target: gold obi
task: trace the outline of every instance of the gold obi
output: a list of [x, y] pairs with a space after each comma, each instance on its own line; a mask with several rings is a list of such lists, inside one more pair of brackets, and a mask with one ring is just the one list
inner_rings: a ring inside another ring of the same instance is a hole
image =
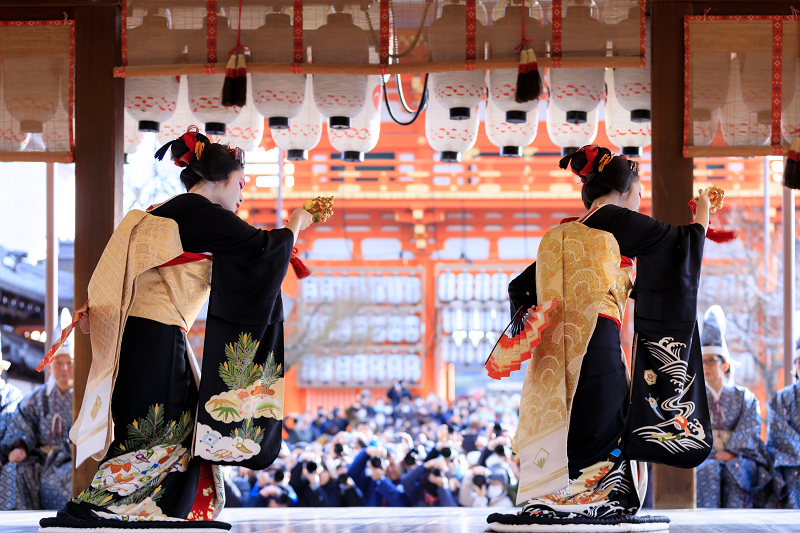
[[212, 266], [212, 260], [204, 259], [199, 261], [165, 267], [152, 268], [139, 275], [136, 281], [133, 304], [129, 316], [145, 318], [169, 325], [179, 326], [188, 332], [209, 296]]
[[633, 266], [621, 267], [618, 274], [614, 278], [611, 286], [608, 292], [604, 297], [601, 303], [598, 313], [605, 316], [615, 319], [621, 324], [624, 315], [626, 303], [632, 289]]

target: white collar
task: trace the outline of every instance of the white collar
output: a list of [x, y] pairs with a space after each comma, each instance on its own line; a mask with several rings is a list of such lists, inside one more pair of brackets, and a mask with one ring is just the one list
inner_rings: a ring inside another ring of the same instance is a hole
[[715, 401], [719, 401], [725, 386], [724, 382], [722, 386], [718, 391], [714, 390], [712, 386], [709, 384], [707, 384], [707, 389], [711, 394], [714, 400]]

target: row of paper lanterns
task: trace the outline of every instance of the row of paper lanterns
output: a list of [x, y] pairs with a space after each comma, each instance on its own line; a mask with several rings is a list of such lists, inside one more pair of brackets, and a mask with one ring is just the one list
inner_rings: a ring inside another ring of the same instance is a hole
[[299, 376], [301, 383], [310, 385], [343, 384], [354, 382], [359, 383], [404, 380], [410, 383], [419, 383], [422, 377], [422, 358], [416, 354], [355, 354], [357, 355], [319, 356], [310, 356], [302, 360]]
[[441, 309], [441, 328], [444, 333], [451, 334], [455, 331], [473, 331], [501, 333], [506, 327], [510, 320], [508, 303], [490, 305], [488, 306], [472, 306], [448, 305]]
[[[328, 341], [335, 342], [341, 345], [346, 344], [369, 342], [373, 344], [383, 344], [387, 342], [394, 344], [414, 344], [420, 341], [423, 329], [419, 316], [415, 314], [356, 314], [351, 317], [339, 318], [334, 328], [330, 330]], [[323, 331], [331, 317], [320, 311], [307, 318], [306, 328], [312, 331]]]
[[390, 304], [395, 305], [420, 303], [422, 286], [421, 279], [415, 276], [327, 276], [323, 275], [309, 277], [302, 282], [302, 300], [307, 303], [331, 303], [341, 298], [354, 299], [375, 304]]
[[459, 343], [448, 337], [444, 337], [440, 342], [438, 347], [441, 360], [447, 363], [451, 363], [457, 366], [482, 366], [485, 362], [494, 347], [494, 339], [484, 338], [475, 344], [468, 338]]
[[458, 273], [447, 270], [439, 274], [437, 278], [437, 297], [440, 302], [465, 301], [493, 301], [502, 302], [508, 299], [507, 292], [509, 281], [517, 274], [510, 274], [500, 271], [490, 274], [486, 272], [473, 273], [466, 271]]

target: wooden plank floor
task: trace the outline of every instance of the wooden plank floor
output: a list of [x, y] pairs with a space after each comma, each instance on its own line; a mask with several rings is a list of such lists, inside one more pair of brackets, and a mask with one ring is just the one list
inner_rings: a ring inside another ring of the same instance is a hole
[[[220, 519], [234, 524], [231, 533], [478, 533], [484, 531], [489, 510], [456, 508], [362, 508], [306, 509], [225, 509]], [[693, 510], [651, 511], [650, 514], [668, 515], [672, 520], [669, 531], [675, 533], [800, 533], [800, 511], [789, 511], [724, 509], [720, 510]], [[9, 511], [0, 513], [0, 533], [35, 533], [38, 529], [38, 520], [54, 513], [37, 511]]]

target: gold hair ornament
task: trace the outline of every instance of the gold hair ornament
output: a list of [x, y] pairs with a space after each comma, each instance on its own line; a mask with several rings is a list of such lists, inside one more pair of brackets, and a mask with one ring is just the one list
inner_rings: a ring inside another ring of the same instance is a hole
[[604, 168], [608, 163], [612, 161], [613, 157], [612, 156], [608, 154], [604, 154], [601, 158], [598, 165], [598, 170], [599, 172], [603, 172]]

